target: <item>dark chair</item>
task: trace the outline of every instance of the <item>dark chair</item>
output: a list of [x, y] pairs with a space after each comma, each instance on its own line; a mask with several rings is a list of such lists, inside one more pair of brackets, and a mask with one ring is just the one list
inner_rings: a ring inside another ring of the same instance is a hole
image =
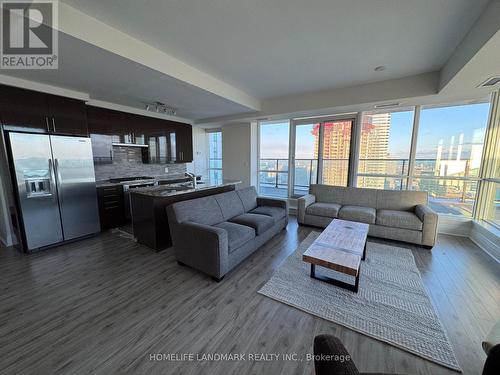
[[[315, 337], [314, 342], [314, 353], [315, 375], [355, 375], [362, 374], [367, 375], [370, 373], [360, 373], [352, 360], [349, 353], [340, 340], [336, 336], [323, 334]], [[378, 373], [381, 375], [389, 375], [386, 373]]]
[[482, 344], [484, 350], [487, 355], [487, 358], [483, 370], [482, 375], [493, 375], [500, 374], [500, 320], [492, 329], [488, 336]]

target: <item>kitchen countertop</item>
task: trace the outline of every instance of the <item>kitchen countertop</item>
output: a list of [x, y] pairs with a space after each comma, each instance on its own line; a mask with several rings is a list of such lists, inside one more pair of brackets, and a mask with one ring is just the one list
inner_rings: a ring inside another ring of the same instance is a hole
[[102, 180], [96, 181], [96, 187], [106, 187], [110, 186], [129, 185], [156, 182], [170, 183], [174, 184], [179, 183], [190, 181], [190, 177], [187, 177], [183, 175], [166, 176], [162, 177], [163, 176], [154, 176], [152, 179], [136, 180], [120, 182], [110, 182], [110, 180]]
[[[154, 197], [167, 197], [179, 195], [214, 188], [232, 185], [236, 185], [242, 183], [242, 181], [236, 180], [224, 180], [220, 182], [215, 182], [207, 181], [202, 184], [197, 185], [196, 189], [191, 187], [185, 187], [180, 190], [175, 190], [176, 186], [168, 185], [162, 185], [150, 187], [138, 188], [130, 191], [131, 194], [137, 194], [146, 195]], [[177, 184], [178, 187], [184, 184]]]

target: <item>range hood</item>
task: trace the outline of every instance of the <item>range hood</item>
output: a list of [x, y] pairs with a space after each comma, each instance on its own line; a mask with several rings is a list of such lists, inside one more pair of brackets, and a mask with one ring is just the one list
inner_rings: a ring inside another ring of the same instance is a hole
[[144, 144], [140, 144], [122, 143], [118, 143], [114, 142], [113, 141], [112, 146], [129, 147], [133, 147], [148, 148], [149, 146], [150, 145]]

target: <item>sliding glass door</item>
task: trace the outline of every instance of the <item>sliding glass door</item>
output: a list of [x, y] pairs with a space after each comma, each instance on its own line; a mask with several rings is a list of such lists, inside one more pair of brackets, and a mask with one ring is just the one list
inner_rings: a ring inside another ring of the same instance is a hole
[[294, 161], [293, 166], [294, 170], [293, 189], [293, 196], [302, 196], [308, 193], [309, 185], [313, 183], [317, 183], [318, 173], [318, 156], [320, 124], [318, 123], [312, 123], [308, 124], [295, 124], [295, 138]]
[[293, 146], [291, 150], [293, 161], [291, 165], [292, 169], [291, 179], [292, 189], [291, 197], [299, 197], [309, 193], [309, 185], [318, 183], [341, 186], [347, 186], [349, 179], [350, 158], [354, 118], [316, 118], [312, 120], [293, 120], [293, 130], [291, 134]]
[[289, 179], [288, 175], [289, 165], [289, 121], [271, 121], [261, 122], [259, 128], [259, 163], [258, 170], [259, 192], [261, 195], [284, 198], [288, 197], [288, 183]]
[[323, 122], [322, 146], [321, 183], [329, 185], [340, 186], [347, 186], [349, 175], [349, 165], [351, 146], [351, 139], [353, 124], [353, 120], [341, 120], [337, 121]]

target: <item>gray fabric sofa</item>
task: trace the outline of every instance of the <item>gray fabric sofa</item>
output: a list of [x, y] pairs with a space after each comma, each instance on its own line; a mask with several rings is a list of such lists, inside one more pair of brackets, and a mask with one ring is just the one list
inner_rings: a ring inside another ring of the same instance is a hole
[[176, 258], [180, 264], [187, 265], [199, 270], [211, 276], [218, 281], [226, 274], [271, 238], [285, 228], [288, 222], [288, 202], [283, 200], [258, 197], [254, 187], [247, 188], [201, 198], [174, 203], [167, 208], [167, 212], [172, 240]]
[[309, 194], [298, 199], [298, 224], [326, 227], [335, 218], [366, 223], [370, 225], [369, 235], [377, 237], [408, 242], [431, 248], [435, 243], [437, 234], [438, 216], [428, 205], [428, 192], [382, 190], [361, 188], [343, 187], [316, 184], [310, 186]]

